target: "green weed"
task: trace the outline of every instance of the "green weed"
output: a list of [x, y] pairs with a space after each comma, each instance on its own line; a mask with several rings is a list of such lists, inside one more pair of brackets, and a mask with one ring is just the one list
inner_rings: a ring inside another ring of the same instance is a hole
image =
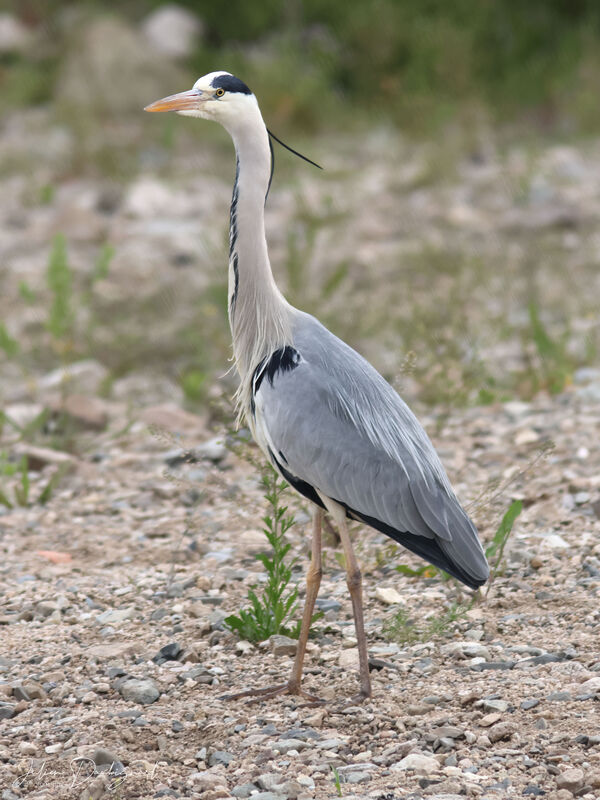
[[529, 331], [535, 345], [539, 362], [538, 370], [532, 365], [531, 370], [534, 392], [544, 388], [554, 395], [562, 392], [570, 382], [572, 373], [575, 366], [566, 349], [567, 337], [566, 332], [560, 339], [552, 338], [539, 316], [539, 310], [536, 303], [530, 302], [528, 308], [530, 327]]
[[0, 323], [0, 350], [2, 350], [9, 359], [17, 355], [19, 351], [19, 345], [17, 341], [10, 336], [4, 324]]
[[391, 640], [403, 644], [411, 644], [429, 641], [434, 638], [444, 636], [448, 634], [453, 623], [465, 617], [466, 613], [471, 606], [454, 603], [439, 616], [427, 620], [423, 625], [419, 625], [409, 614], [405, 609], [399, 610], [392, 620], [384, 628], [384, 634]]
[[[497, 573], [500, 566], [505, 547], [516, 519], [522, 511], [522, 501], [513, 501], [504, 515], [498, 528], [491, 542], [485, 549], [486, 557], [489, 563], [495, 558], [494, 563], [491, 567], [490, 584]], [[445, 581], [449, 580], [451, 576], [443, 570], [430, 564], [424, 564], [414, 569], [406, 564], [398, 564], [394, 569], [398, 572], [409, 577], [430, 578], [438, 576]]]
[[[31, 488], [27, 456], [23, 455], [17, 463], [10, 461], [7, 451], [0, 451], [0, 505], [4, 505], [7, 509], [12, 509], [17, 506], [28, 507], [31, 503]], [[37, 504], [45, 504], [50, 498], [54, 490], [67, 471], [68, 467], [64, 465], [57, 468], [42, 488], [37, 498]], [[12, 491], [9, 487], [10, 483]]]
[[[263, 518], [265, 525], [263, 529], [268, 542], [272, 549], [272, 555], [260, 554], [255, 557], [262, 562], [267, 573], [267, 581], [260, 598], [256, 592], [256, 586], [248, 591], [249, 608], [226, 618], [225, 624], [243, 639], [254, 642], [262, 641], [276, 634], [283, 634], [297, 639], [300, 631], [300, 621], [290, 624], [291, 619], [295, 616], [298, 610], [297, 598], [298, 592], [297, 587], [289, 588], [295, 559], [288, 562], [287, 558], [291, 545], [285, 542], [285, 536], [294, 523], [294, 517], [287, 513], [289, 508], [281, 503], [288, 486], [279, 477], [272, 467], [268, 466], [264, 472], [262, 480], [270, 513]], [[315, 614], [313, 621], [320, 616]]]
[[73, 274], [68, 262], [65, 238], [63, 234], [57, 234], [54, 239], [46, 273], [46, 280], [52, 296], [48, 319], [46, 324], [48, 330], [52, 336], [56, 347], [64, 356], [72, 346], [75, 318], [75, 313], [73, 303]]
[[[500, 567], [505, 547], [512, 530], [513, 526], [523, 507], [522, 500], [513, 501], [504, 515], [498, 528], [491, 542], [485, 550], [486, 557], [491, 565], [491, 573], [488, 586], [486, 593], [489, 592], [489, 588]], [[493, 564], [490, 563], [494, 560]]]
[[335, 766], [331, 765], [331, 769], [333, 774], [336, 791], [338, 797], [342, 797], [342, 792], [340, 776], [338, 771]]

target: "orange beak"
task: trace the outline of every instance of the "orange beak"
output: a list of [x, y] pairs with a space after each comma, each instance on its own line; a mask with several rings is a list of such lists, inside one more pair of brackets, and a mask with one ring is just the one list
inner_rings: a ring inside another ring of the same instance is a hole
[[189, 91], [183, 92], [169, 96], [154, 102], [144, 108], [145, 111], [152, 112], [183, 111], [198, 108], [198, 103], [202, 95], [200, 91], [194, 89]]

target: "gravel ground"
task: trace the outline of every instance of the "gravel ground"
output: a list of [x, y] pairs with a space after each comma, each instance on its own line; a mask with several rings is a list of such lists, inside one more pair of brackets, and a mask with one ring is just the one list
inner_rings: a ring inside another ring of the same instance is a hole
[[[328, 798], [337, 796], [333, 768], [337, 769], [344, 797], [403, 798], [501, 797], [594, 798], [600, 795], [600, 657], [598, 652], [600, 567], [600, 453], [593, 446], [600, 432], [597, 410], [580, 387], [558, 397], [457, 412], [444, 421], [424, 418], [460, 495], [489, 541], [511, 497], [525, 504], [511, 538], [505, 566], [486, 595], [431, 640], [397, 644], [384, 636], [385, 623], [401, 608], [417, 620], [437, 616], [459, 597], [457, 587], [432, 579], [404, 578], [392, 569], [397, 563], [418, 564], [409, 554], [391, 552], [379, 534], [357, 527], [354, 536], [364, 569], [367, 630], [372, 663], [373, 698], [359, 707], [348, 705], [357, 685], [352, 615], [344, 577], [330, 545], [325, 549], [325, 574], [319, 597], [326, 611], [311, 642], [305, 673], [307, 687], [327, 700], [323, 707], [304, 707], [289, 696], [255, 704], [221, 699], [225, 692], [277, 682], [288, 674], [292, 662], [289, 642], [270, 641], [256, 647], [239, 641], [222, 628], [223, 616], [242, 607], [248, 587], [261, 579], [261, 564], [254, 557], [264, 544], [259, 532], [265, 507], [255, 468], [208, 436], [202, 419], [166, 406], [146, 408], [124, 433], [120, 405], [105, 401], [106, 431], [83, 430], [88, 456], [77, 458], [48, 503], [4, 511], [0, 517], [2, 560], [0, 783], [4, 798], [189, 797]], [[290, 496], [298, 521], [289, 536], [302, 567], [294, 575], [302, 586], [310, 526], [306, 507]], [[55, 451], [34, 451], [31, 493], [34, 498], [52, 471]], [[170, 431], [185, 429], [185, 448], [197, 448], [194, 464], [179, 458]]]
[[[348, 704], [358, 685], [350, 600], [333, 542], [326, 542], [320, 602], [325, 617], [316, 624], [305, 668], [306, 688], [327, 700], [323, 707], [304, 707], [288, 696], [256, 704], [221, 699], [224, 694], [281, 681], [291, 669], [293, 643], [277, 640], [255, 646], [239, 641], [223, 628], [223, 617], [244, 606], [248, 587], [261, 582], [262, 517], [266, 511], [255, 465], [221, 444], [232, 411], [219, 409], [219, 398], [232, 394], [233, 378], [221, 377], [230, 344], [223, 313], [227, 215], [234, 156], [224, 145], [176, 134], [171, 144], [136, 145], [147, 118], [92, 129], [104, 146], [130, 147], [138, 161], [132, 178], [107, 179], [105, 166], [49, 108], [11, 113], [3, 125], [0, 147], [0, 319], [18, 349], [1, 363], [0, 408], [23, 427], [47, 408], [45, 427], [21, 438], [8, 423], [0, 431], [0, 488], [13, 499], [19, 477], [6, 475], [6, 466], [25, 454], [31, 483], [27, 507], [0, 508], [0, 800], [183, 797], [311, 800], [337, 797], [336, 774], [344, 798], [543, 798], [600, 797], [600, 614], [598, 600], [600, 584], [600, 369], [589, 366], [598, 347], [600, 148], [595, 140], [579, 146], [499, 147], [485, 131], [473, 131], [473, 148], [448, 162], [448, 148], [409, 144], [391, 129], [318, 143], [328, 170], [324, 175], [279, 167], [266, 215], [277, 278], [292, 300], [317, 315], [369, 357], [419, 410], [460, 496], [489, 542], [512, 499], [524, 501], [498, 576], [462, 617], [449, 623], [446, 612], [471, 598], [450, 582], [399, 575], [394, 566], [420, 564], [376, 533], [357, 526], [354, 536], [363, 573], [374, 698], [358, 708]], [[48, 332], [47, 258], [57, 231], [66, 237], [75, 318], [69, 335], [55, 339]], [[556, 346], [554, 370], [574, 372], [575, 381], [562, 394], [503, 402], [533, 395], [545, 373], [532, 341], [528, 304], [534, 300]], [[290, 494], [297, 523], [288, 534], [299, 563], [292, 576], [301, 588], [308, 559], [309, 508]], [[209, 386], [204, 417], [185, 412], [181, 377], [192, 365]], [[384, 631], [399, 611], [420, 624], [438, 620], [435, 635], [393, 641]], [[128, 110], [167, 93], [123, 80], [135, 93]], [[115, 249], [107, 276], [93, 272], [105, 243]], [[492, 405], [456, 410], [457, 401], [470, 404], [491, 387]], [[38, 501], [58, 469], [64, 471], [45, 504]], [[197, 454], [192, 462], [180, 456], [182, 447]], [[78, 358], [66, 371], [50, 367]]]

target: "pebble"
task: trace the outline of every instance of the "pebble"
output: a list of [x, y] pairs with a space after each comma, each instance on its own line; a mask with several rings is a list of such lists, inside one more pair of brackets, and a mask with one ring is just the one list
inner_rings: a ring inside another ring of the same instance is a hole
[[119, 686], [119, 692], [125, 700], [145, 705], [155, 702], [160, 697], [160, 692], [152, 681], [148, 679], [128, 679]]
[[182, 646], [174, 642], [163, 646], [152, 659], [154, 663], [161, 665], [169, 661], [177, 661], [183, 653], [183, 649]]
[[520, 705], [521, 709], [525, 710], [529, 710], [534, 708], [538, 706], [541, 700], [534, 698], [529, 698], [522, 701]]
[[570, 768], [558, 775], [556, 779], [556, 784], [558, 789], [565, 789], [573, 793], [579, 790], [584, 785], [584, 774], [582, 770], [578, 768]]
[[400, 604], [404, 602], [403, 598], [395, 588], [387, 588], [378, 586], [375, 591], [376, 598], [387, 605], [393, 605]]
[[132, 607], [121, 609], [110, 609], [100, 614], [96, 617], [96, 622], [102, 625], [117, 625], [128, 620], [131, 620], [135, 615], [135, 609]]
[[250, 796], [252, 792], [256, 792], [256, 785], [253, 783], [246, 783], [235, 786], [231, 791], [231, 793], [234, 797], [241, 798], [246, 798]]
[[510, 705], [505, 701], [500, 699], [490, 699], [488, 700], [483, 700], [483, 710], [486, 712], [496, 712], [503, 713], [507, 711]]
[[297, 646], [297, 640], [291, 638], [283, 635], [273, 635], [268, 640], [270, 649], [274, 656], [278, 657], [281, 656], [293, 656], [296, 654]]
[[410, 770], [428, 775], [439, 770], [440, 766], [437, 758], [420, 753], [411, 753], [391, 768], [403, 771]]
[[228, 765], [237, 758], [233, 754], [226, 751], [214, 751], [209, 757], [209, 761], [208, 761], [210, 768], [220, 764], [225, 766], [229, 766]]
[[498, 741], [511, 738], [515, 731], [515, 727], [512, 723], [504, 721], [505, 722], [499, 722], [492, 726], [488, 731], [488, 736], [491, 742], [494, 743]]

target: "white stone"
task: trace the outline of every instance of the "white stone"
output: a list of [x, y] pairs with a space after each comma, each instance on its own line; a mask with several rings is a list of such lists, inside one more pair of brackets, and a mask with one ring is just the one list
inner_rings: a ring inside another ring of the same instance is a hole
[[341, 652], [338, 658], [338, 665], [343, 668], [348, 669], [359, 669], [359, 655], [357, 647], [352, 649], [346, 649]]
[[26, 49], [31, 39], [31, 35], [28, 29], [15, 17], [8, 13], [0, 13], [0, 54], [21, 52]]
[[149, 14], [142, 23], [142, 31], [152, 49], [169, 57], [176, 58], [186, 58], [193, 52], [196, 43], [202, 32], [202, 23], [192, 12], [176, 4], [170, 4], [161, 7]]
[[402, 596], [398, 593], [396, 589], [392, 588], [376, 587], [375, 594], [377, 599], [386, 604], [389, 605], [399, 604], [403, 602]]
[[440, 766], [438, 762], [434, 757], [419, 753], [411, 753], [404, 758], [396, 765], [391, 769], [396, 769], [402, 771], [410, 770], [427, 775], [439, 770]]

